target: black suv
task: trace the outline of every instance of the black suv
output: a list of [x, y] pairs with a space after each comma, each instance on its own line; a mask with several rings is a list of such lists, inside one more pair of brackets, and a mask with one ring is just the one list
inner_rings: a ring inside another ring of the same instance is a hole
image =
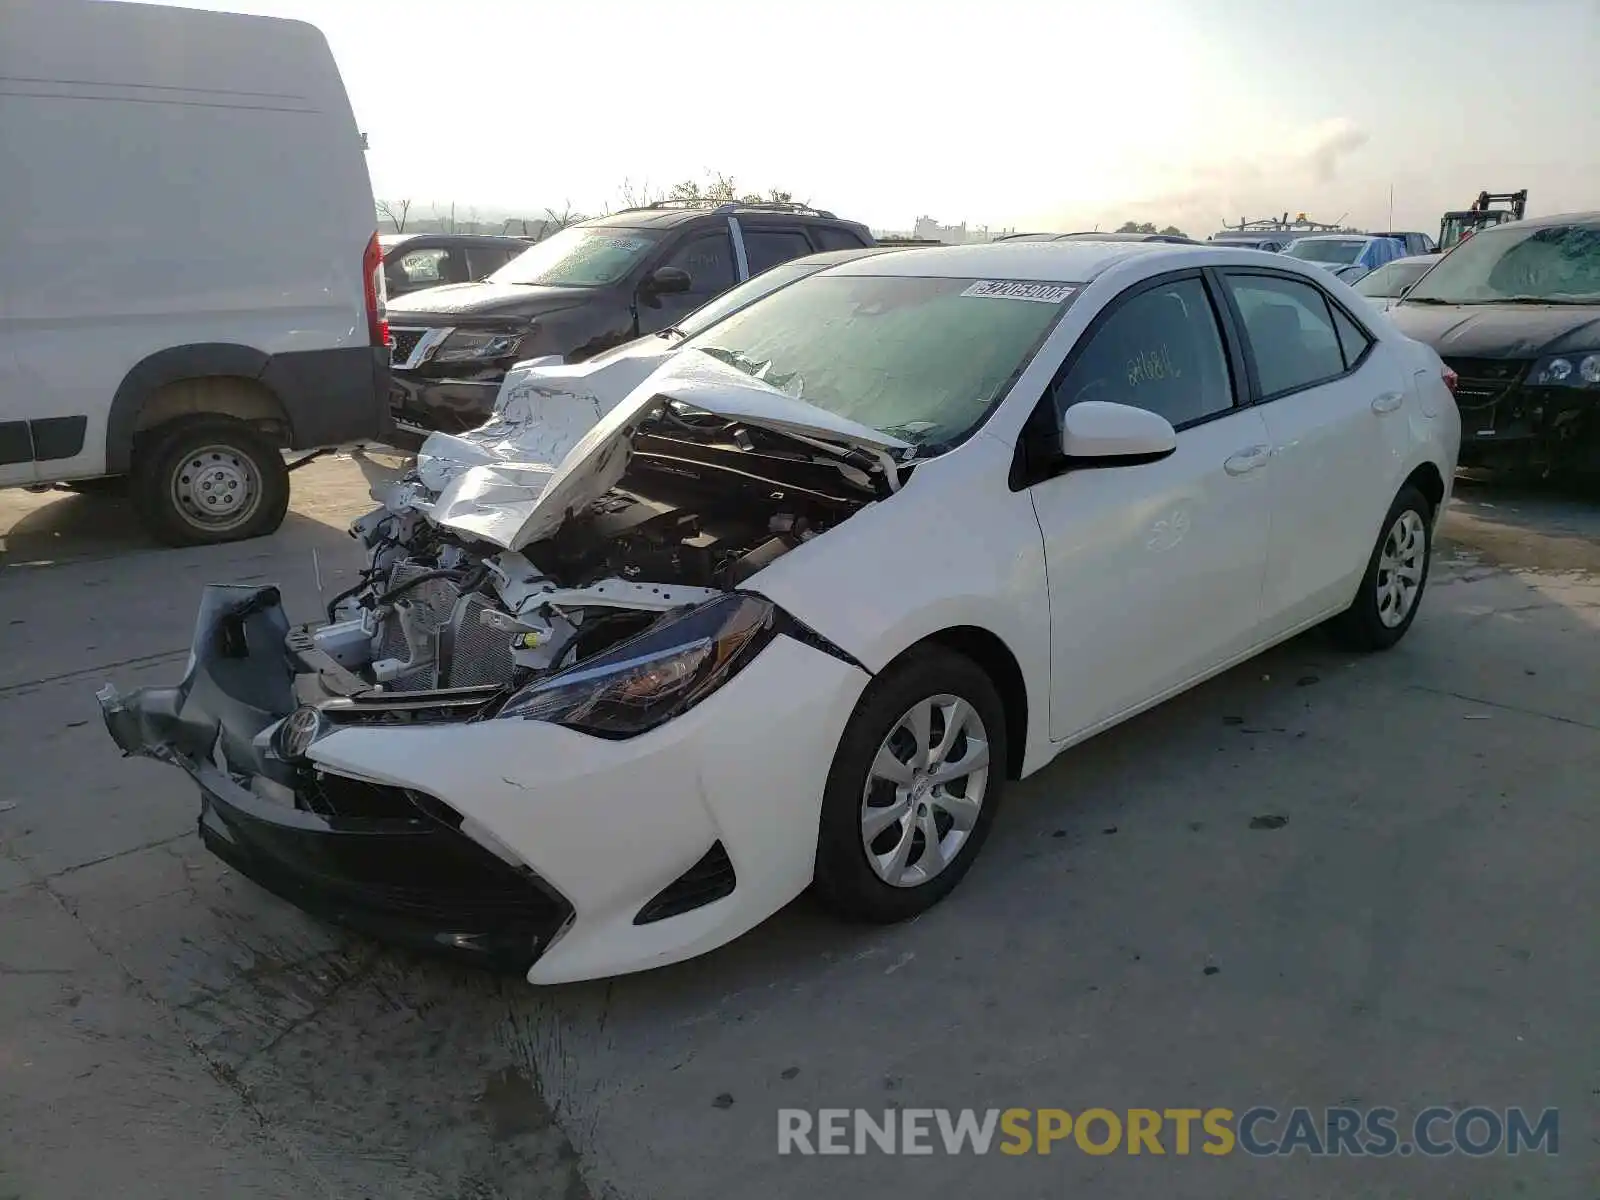
[[663, 202], [582, 222], [537, 243], [484, 281], [432, 288], [397, 300], [389, 306], [396, 421], [402, 435], [437, 430], [455, 432], [479, 426], [491, 413], [502, 377], [514, 362], [553, 354], [575, 363], [640, 336], [665, 329], [722, 292], [779, 263], [820, 251], [857, 249], [875, 244], [867, 227], [803, 205]]
[[387, 294], [392, 299], [420, 290], [450, 284], [482, 280], [527, 250], [531, 243], [528, 239], [509, 236], [437, 233], [380, 234]]

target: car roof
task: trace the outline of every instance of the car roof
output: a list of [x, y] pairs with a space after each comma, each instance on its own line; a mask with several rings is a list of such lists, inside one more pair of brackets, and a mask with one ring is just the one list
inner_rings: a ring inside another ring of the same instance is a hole
[[743, 219], [758, 218], [781, 219], [811, 224], [819, 223], [860, 227], [858, 223], [841, 218], [830, 212], [803, 205], [779, 205], [727, 203], [718, 205], [689, 203], [678, 205], [665, 203], [661, 205], [627, 209], [593, 218], [579, 223], [581, 227], [604, 228], [665, 229], [707, 216], [732, 215]]
[[832, 273], [920, 277], [993, 278], [1056, 282], [1087, 283], [1116, 265], [1140, 255], [1163, 256], [1177, 269], [1185, 265], [1236, 259], [1239, 255], [1259, 252], [1163, 242], [1029, 241], [1010, 241], [936, 247], [901, 247], [881, 261], [862, 256], [829, 269]]
[[1508, 221], [1486, 228], [1474, 236], [1479, 236], [1500, 229], [1512, 229], [1533, 227], [1537, 228], [1569, 225], [1600, 226], [1600, 211], [1583, 212], [1562, 214], [1551, 214], [1539, 217], [1525, 218], [1519, 221]]

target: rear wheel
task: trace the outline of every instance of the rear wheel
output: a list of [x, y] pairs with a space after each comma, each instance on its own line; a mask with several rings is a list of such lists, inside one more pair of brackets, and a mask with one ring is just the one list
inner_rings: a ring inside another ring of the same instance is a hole
[[873, 680], [840, 741], [825, 789], [813, 888], [824, 904], [846, 919], [885, 923], [907, 919], [931, 907], [958, 885], [987, 838], [1005, 780], [1006, 732], [1003, 706], [991, 678], [968, 658], [946, 649], [921, 650]]
[[177, 546], [225, 543], [265, 535], [277, 530], [286, 512], [289, 493], [288, 469], [278, 448], [243, 421], [220, 415], [185, 416], [143, 434], [135, 448], [130, 490], [140, 515], [160, 541]]
[[1400, 491], [1387, 514], [1357, 594], [1350, 607], [1330, 623], [1330, 630], [1341, 644], [1352, 650], [1370, 651], [1389, 649], [1405, 635], [1416, 615], [1425, 587], [1430, 563], [1433, 508], [1419, 490], [1408, 484]]

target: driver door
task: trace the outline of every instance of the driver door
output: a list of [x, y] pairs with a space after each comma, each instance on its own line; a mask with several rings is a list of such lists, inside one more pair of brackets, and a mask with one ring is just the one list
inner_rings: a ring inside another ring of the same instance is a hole
[[690, 232], [650, 268], [652, 272], [665, 266], [684, 270], [690, 276], [690, 287], [686, 292], [663, 295], [640, 291], [637, 302], [638, 332], [642, 335], [673, 327], [684, 317], [738, 283], [730, 231], [725, 220]]
[[1260, 413], [1236, 403], [1245, 393], [1238, 361], [1225, 344], [1208, 284], [1197, 271], [1142, 282], [1112, 301], [1088, 328], [1045, 396], [1051, 429], [1068, 406], [1088, 399], [1146, 408], [1167, 418], [1177, 431], [1177, 449], [1164, 459], [1139, 465], [1065, 463], [1029, 489], [1044, 538], [1051, 611], [1052, 739], [1076, 739], [1177, 690], [1255, 645], [1269, 540], [1269, 435]]

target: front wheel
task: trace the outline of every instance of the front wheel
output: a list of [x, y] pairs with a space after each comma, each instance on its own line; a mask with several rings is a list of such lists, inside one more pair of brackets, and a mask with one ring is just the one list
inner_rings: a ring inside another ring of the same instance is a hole
[[919, 650], [872, 681], [842, 736], [825, 787], [813, 886], [824, 905], [847, 919], [879, 923], [903, 921], [931, 907], [957, 886], [979, 852], [991, 826], [1005, 780], [1007, 756], [1004, 708], [991, 677], [969, 659], [948, 649]]
[[1368, 651], [1385, 650], [1398, 643], [1413, 623], [1425, 588], [1430, 564], [1433, 510], [1426, 498], [1412, 485], [1403, 486], [1387, 514], [1352, 606], [1329, 623], [1336, 640], [1351, 650]]
[[147, 433], [136, 447], [130, 489], [137, 510], [156, 537], [169, 545], [184, 546], [232, 542], [275, 532], [286, 514], [290, 487], [287, 466], [279, 449], [241, 420], [219, 415], [182, 417]]

